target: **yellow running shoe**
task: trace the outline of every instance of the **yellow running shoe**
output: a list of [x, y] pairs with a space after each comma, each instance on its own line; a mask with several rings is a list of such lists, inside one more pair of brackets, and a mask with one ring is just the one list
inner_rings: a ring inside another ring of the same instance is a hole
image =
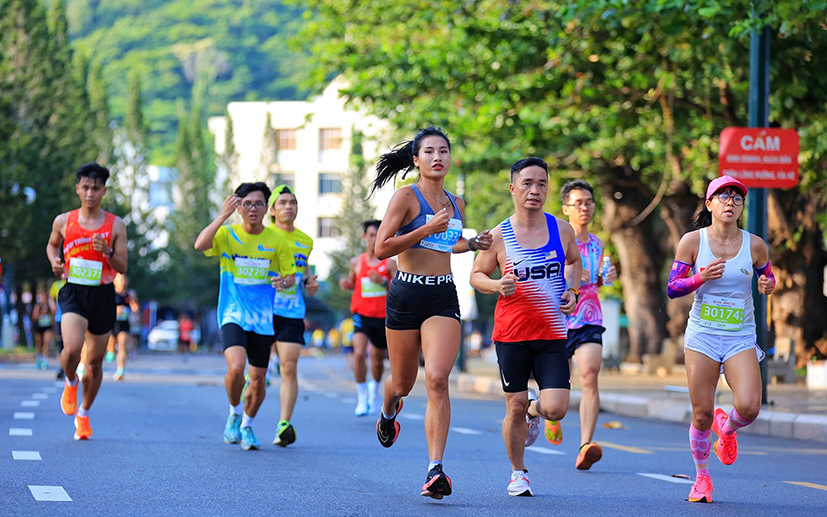
[[93, 434], [90, 425], [88, 416], [82, 417], [77, 415], [74, 422], [75, 423], [76, 431], [74, 435], [74, 440], [88, 440], [91, 435]]
[[563, 437], [562, 429], [559, 421], [555, 421], [547, 420], [545, 423], [545, 427], [544, 434], [546, 438], [551, 444], [555, 445], [559, 445], [562, 443]]
[[74, 415], [77, 410], [77, 392], [79, 381], [73, 386], [64, 383], [64, 389], [61, 398], [61, 410], [67, 415]]

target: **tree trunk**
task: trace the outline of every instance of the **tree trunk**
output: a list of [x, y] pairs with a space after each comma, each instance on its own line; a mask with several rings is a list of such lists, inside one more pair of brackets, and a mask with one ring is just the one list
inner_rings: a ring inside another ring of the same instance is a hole
[[640, 185], [616, 177], [624, 173], [612, 171], [611, 185], [607, 182], [602, 185], [605, 206], [604, 225], [618, 251], [621, 266], [620, 271], [626, 313], [629, 323], [630, 348], [626, 361], [640, 362], [642, 353], [659, 354], [666, 334], [666, 308], [660, 274], [663, 266], [664, 256], [655, 229], [655, 217], [651, 214], [634, 227], [631, 222], [648, 205], [652, 195], [644, 192]]
[[[678, 243], [682, 236], [693, 229], [692, 222], [693, 217], [700, 204], [698, 196], [692, 194], [684, 182], [684, 187], [679, 192], [665, 198], [660, 206], [660, 216], [665, 222], [669, 237], [663, 241], [664, 253], [668, 260], [674, 258]], [[683, 340], [689, 313], [694, 296], [685, 296], [675, 299], [668, 299], [667, 304], [668, 321], [666, 327], [670, 338], [675, 342], [678, 358], [683, 357]]]
[[799, 366], [803, 365], [816, 352], [815, 343], [824, 337], [827, 330], [827, 300], [823, 293], [824, 269], [827, 264], [827, 254], [823, 246], [824, 233], [817, 219], [818, 214], [826, 209], [817, 194], [803, 194], [797, 190], [785, 191], [770, 190], [768, 212], [770, 256], [777, 282], [775, 291], [771, 298], [771, 316], [776, 335], [793, 338], [796, 344], [796, 353]]

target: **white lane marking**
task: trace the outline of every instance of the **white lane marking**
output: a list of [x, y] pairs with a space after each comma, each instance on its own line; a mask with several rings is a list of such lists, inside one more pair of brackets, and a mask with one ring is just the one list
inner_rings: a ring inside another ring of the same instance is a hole
[[21, 406], [24, 407], [37, 407], [40, 405], [40, 401], [34, 400], [25, 400], [21, 402]]
[[58, 391], [56, 387], [45, 387], [47, 388], [42, 388], [42, 390], [41, 391], [45, 393], [51, 393], [53, 394], [58, 392], [56, 391]]
[[411, 420], [417, 420], [421, 421], [425, 419], [424, 415], [415, 413], [403, 413], [398, 416]]
[[671, 476], [661, 474], [647, 473], [638, 473], [638, 475], [672, 483], [685, 484], [694, 484], [694, 481], [688, 479], [678, 478]]
[[36, 393], [32, 394], [32, 399], [37, 400], [44, 400], [48, 399], [48, 394], [44, 393]]
[[353, 404], [357, 402], [357, 400], [353, 398], [343, 398], [341, 401], [346, 404]]
[[36, 501], [73, 501], [63, 487], [57, 486], [44, 486], [28, 485], [29, 488], [33, 496]]
[[332, 393], [325, 393], [325, 397], [330, 398], [338, 398], [338, 394]]
[[[60, 388], [61, 390], [64, 386], [65, 388], [66, 382], [63, 380], [58, 380], [60, 381], [55, 381], [54, 386], [56, 388]], [[44, 388], [44, 392], [45, 390], [47, 388]]]
[[548, 455], [565, 455], [566, 453], [562, 451], [557, 450], [544, 447], [536, 446], [530, 446], [525, 448], [526, 450], [535, 452]]
[[464, 435], [480, 435], [483, 433], [481, 432], [473, 429], [461, 427], [450, 427], [450, 430]]
[[32, 412], [15, 412], [14, 415], [14, 419], [23, 420], [33, 420], [34, 418], [34, 413]]
[[169, 369], [157, 369], [152, 371], [152, 373], [156, 375], [174, 375], [175, 373], [173, 370]]
[[18, 460], [23, 460], [38, 461], [42, 459], [38, 451], [12, 451], [13, 459]]
[[10, 428], [9, 431], [9, 436], [32, 436], [32, 429], [26, 428]]

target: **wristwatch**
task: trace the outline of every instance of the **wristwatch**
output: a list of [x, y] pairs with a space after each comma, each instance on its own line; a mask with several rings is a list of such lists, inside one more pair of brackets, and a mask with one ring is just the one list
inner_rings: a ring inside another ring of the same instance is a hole
[[110, 252], [108, 253], [108, 257], [111, 258], [113, 257], [115, 252], [114, 253], [114, 248], [110, 248]]
[[575, 294], [576, 300], [575, 300], [577, 304], [579, 301], [580, 296], [580, 292], [579, 290], [574, 288], [575, 287], [571, 287], [567, 289]]

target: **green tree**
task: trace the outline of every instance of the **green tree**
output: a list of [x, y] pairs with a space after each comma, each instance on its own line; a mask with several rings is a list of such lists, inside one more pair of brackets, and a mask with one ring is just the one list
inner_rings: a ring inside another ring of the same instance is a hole
[[[671, 335], [678, 336], [686, 311], [679, 303], [667, 306], [663, 292], [663, 272], [680, 236], [686, 231], [704, 185], [717, 174], [717, 135], [727, 125], [746, 125], [748, 73], [748, 29], [762, 22], [749, 14], [751, 2], [679, 4], [666, 0], [630, 4], [616, 1], [453, 2], [442, 3], [440, 10], [422, 10], [416, 2], [363, 2], [356, 5], [315, 1], [306, 4], [313, 14], [300, 37], [312, 55], [315, 84], [335, 73], [344, 73], [352, 86], [344, 93], [406, 134], [429, 122], [444, 126], [454, 137], [455, 153], [469, 184], [486, 184], [477, 179], [503, 169], [524, 155], [540, 155], [550, 163], [553, 183], [582, 176], [601, 187], [604, 236], [610, 238], [620, 257], [625, 307], [630, 319], [631, 358], [658, 351], [667, 334], [667, 315], [672, 314]], [[823, 85], [818, 73], [824, 43], [823, 6], [776, 2], [763, 4], [759, 15], [782, 33], [774, 40], [773, 82], [776, 94], [773, 98], [773, 123], [788, 127], [824, 110]], [[488, 228], [502, 219], [499, 207], [511, 206], [505, 189], [493, 182], [490, 195], [469, 194], [468, 219]], [[805, 166], [823, 172], [822, 156]], [[813, 253], [823, 255], [823, 246], [812, 246]], [[825, 332], [821, 321], [814, 333]], [[812, 207], [823, 206], [823, 195]]]

